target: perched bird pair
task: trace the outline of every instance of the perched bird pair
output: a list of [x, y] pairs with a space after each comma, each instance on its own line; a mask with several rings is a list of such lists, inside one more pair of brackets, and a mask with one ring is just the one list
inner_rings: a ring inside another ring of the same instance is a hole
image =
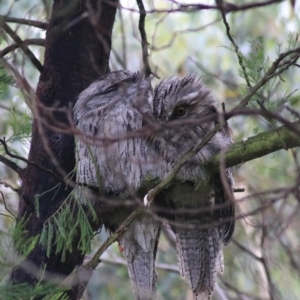
[[[156, 86], [153, 94], [150, 83], [139, 74], [126, 71], [117, 71], [100, 78], [81, 93], [74, 109], [74, 116], [77, 127], [83, 134], [77, 138], [77, 182], [99, 187], [106, 199], [99, 205], [106, 209], [110, 207], [108, 217], [102, 220], [106, 227], [113, 231], [120, 225], [148, 191], [146, 187], [150, 179], [161, 181], [171, 172], [178, 158], [202, 140], [215, 127], [217, 112], [214, 99], [209, 89], [194, 75], [178, 78], [172, 77], [164, 80]], [[185, 277], [194, 294], [195, 299], [211, 299], [217, 272], [223, 272], [223, 260], [222, 245], [229, 242], [234, 229], [234, 208], [232, 193], [233, 179], [231, 169], [224, 170], [225, 177], [218, 173], [208, 174], [204, 165], [211, 157], [233, 143], [227, 128], [219, 130], [201, 150], [183, 165], [177, 174], [174, 182], [157, 196], [153, 204], [157, 209], [158, 215], [168, 221], [176, 235], [176, 246], [180, 274]], [[155, 270], [155, 259], [161, 227], [160, 219], [145, 211], [134, 220], [120, 239], [120, 244], [125, 252], [128, 264], [128, 270], [134, 293], [136, 299], [146, 300], [155, 298], [157, 276]], [[93, 192], [80, 190], [83, 197], [97, 199]]]

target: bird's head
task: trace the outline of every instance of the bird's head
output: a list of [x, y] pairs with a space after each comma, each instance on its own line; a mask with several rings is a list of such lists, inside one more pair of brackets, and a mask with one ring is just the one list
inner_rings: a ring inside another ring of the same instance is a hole
[[153, 102], [155, 118], [161, 122], [166, 122], [174, 120], [192, 119], [193, 118], [198, 119], [208, 114], [216, 112], [215, 104], [215, 100], [211, 92], [195, 74], [191, 74], [181, 78], [177, 78], [171, 77], [164, 80], [156, 86], [154, 93], [154, 98]]
[[[165, 124], [165, 129], [162, 134], [164, 139], [176, 146], [183, 146], [185, 143], [187, 147], [194, 144], [213, 128], [215, 122], [211, 120], [210, 121], [206, 121], [211, 115], [216, 114], [217, 110], [215, 106], [215, 100], [211, 92], [195, 74], [191, 74], [182, 78], [169, 77], [156, 86], [154, 93], [153, 106], [154, 118], [161, 123]], [[171, 120], [173, 122], [168, 125]]]

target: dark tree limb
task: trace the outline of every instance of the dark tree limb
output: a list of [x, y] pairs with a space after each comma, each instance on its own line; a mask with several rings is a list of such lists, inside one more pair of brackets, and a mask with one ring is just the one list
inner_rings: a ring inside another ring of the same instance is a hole
[[19, 188], [16, 188], [10, 184], [4, 181], [3, 182], [0, 178], [0, 184], [5, 186], [5, 187], [9, 188], [13, 191], [17, 193], [19, 193], [20, 189], [19, 191]]
[[37, 69], [40, 73], [43, 71], [43, 67], [39, 60], [38, 60], [32, 52], [27, 46], [16, 33], [16, 32], [9, 27], [4, 21], [3, 23], [2, 21], [1, 26], [6, 32], [14, 41], [23, 51], [24, 53], [29, 59], [32, 63]]
[[5, 22], [12, 23], [16, 23], [18, 24], [31, 26], [45, 30], [48, 28], [48, 23], [46, 22], [44, 22], [33, 20], [18, 18], [11, 17], [5, 16], [1, 16]]
[[[3, 214], [1, 215], [5, 215], [4, 216], [12, 218], [15, 222], [16, 220], [16, 219], [15, 215], [11, 212], [6, 203], [6, 202], [3, 192], [0, 191], [0, 196], [1, 194], [2, 201], [4, 205], [5, 210], [9, 213], [9, 215]], [[12, 187], [7, 184], [3, 184], [6, 186], [9, 186], [11, 189]], [[2, 183], [0, 180], [0, 184]]]
[[1, 162], [14, 171], [19, 174], [20, 174], [20, 173], [22, 169], [15, 163], [11, 161], [2, 155], [0, 155], [0, 162]]
[[243, 57], [240, 50], [238, 46], [235, 42], [230, 32], [230, 27], [226, 18], [226, 14], [224, 2], [223, 0], [218, 0], [216, 1], [218, 5], [222, 16], [223, 22], [225, 26], [227, 35], [230, 41], [233, 46], [235, 52], [238, 58], [239, 64], [243, 72], [243, 75], [249, 88], [252, 88], [246, 69], [244, 64]]
[[[192, 13], [197, 11], [206, 10], [218, 10], [221, 8], [217, 5], [197, 4], [183, 4], [177, 3], [179, 8], [171, 9], [152, 9], [145, 12], [149, 14], [156, 13], [154, 14], [161, 13], [173, 13], [177, 12]], [[273, 4], [277, 4], [284, 1], [285, 0], [268, 0], [266, 1], [261, 2], [257, 2], [251, 1], [250, 3], [239, 5], [229, 2], [223, 2], [223, 4], [222, 8], [226, 13], [244, 11], [261, 7], [265, 7], [269, 6]], [[136, 10], [131, 8], [127, 8], [123, 7], [123, 9], [127, 9], [127, 10], [136, 12]], [[172, 2], [176, 3], [176, 1], [173, 0]]]
[[[116, 5], [110, 5], [109, 1], [86, 0], [55, 0], [53, 5], [52, 14], [46, 36], [46, 44], [44, 66], [40, 78], [37, 90], [37, 102], [35, 106], [31, 145], [28, 160], [46, 169], [57, 173], [57, 165], [67, 174], [74, 174], [70, 179], [74, 179], [75, 157], [75, 146], [73, 133], [62, 133], [54, 129], [57, 123], [71, 127], [69, 114], [80, 92], [99, 77], [109, 72], [109, 59], [112, 30], [115, 18], [117, 0], [110, 1]], [[36, 236], [41, 233], [44, 221], [48, 219], [68, 196], [73, 189], [69, 186], [63, 185], [48, 172], [32, 165], [27, 165], [23, 172], [20, 203], [18, 213], [18, 223], [23, 218], [28, 219], [25, 228], [28, 237]], [[78, 239], [73, 240], [73, 251], [67, 255], [65, 261], [61, 261], [61, 253], [56, 253], [53, 249], [51, 256], [47, 258], [46, 251], [41, 245], [37, 244], [24, 262], [14, 268], [9, 279], [13, 283], [28, 283], [33, 285], [40, 280], [38, 273], [34, 277], [23, 265], [29, 262], [39, 270], [45, 265], [45, 273], [50, 272], [57, 274], [63, 277], [68, 275], [74, 270], [75, 266], [82, 264], [84, 253], [77, 249]], [[97, 29], [93, 26], [88, 17], [81, 20], [72, 26], [66, 26], [87, 12], [86, 6], [88, 2], [94, 10], [98, 17]], [[76, 299], [77, 287], [73, 286], [68, 295], [71, 300]], [[36, 195], [40, 195], [39, 202], [39, 216], [37, 216], [34, 206]], [[47, 108], [55, 108], [54, 119], [47, 115]], [[47, 121], [51, 126], [47, 126], [39, 120]]]
[[142, 54], [143, 58], [144, 70], [145, 77], [148, 78], [152, 73], [149, 62], [148, 55], [148, 45], [147, 38], [145, 30], [145, 24], [146, 12], [144, 7], [143, 0], [137, 0], [137, 2], [139, 9], [140, 13], [139, 24], [139, 29], [141, 37]]
[[[244, 141], [234, 143], [228, 150], [225, 154], [225, 158], [226, 167], [236, 166], [245, 162], [255, 159], [282, 149], [286, 150], [297, 147], [300, 147], [300, 137], [285, 126], [283, 126], [273, 130], [259, 134]], [[210, 172], [218, 170], [219, 166], [219, 155], [217, 155], [207, 164], [207, 168]], [[300, 130], [300, 121], [293, 123], [293, 125]]]
[[[48, 173], [60, 182], [63, 183], [65, 183], [64, 179], [58, 176], [56, 173], [49, 169], [45, 168], [41, 165], [37, 164], [36, 163], [18, 155], [16, 155], [10, 152], [6, 143], [5, 139], [0, 139], [0, 142], [3, 146], [6, 154], [11, 157], [22, 161], [28, 164]], [[6, 163], [8, 160], [11, 164], [10, 165], [6, 164], [8, 166], [11, 168], [20, 175], [21, 178], [22, 176], [22, 170], [18, 165], [17, 167], [19, 168], [15, 169], [13, 168], [16, 168], [13, 164], [17, 165], [4, 157], [0, 155], [0, 161], [1, 161], [4, 163], [4, 159], [6, 159]], [[1, 160], [2, 159], [3, 159], [3, 161]]]
[[[23, 41], [23, 44], [27, 47], [30, 45], [41, 46], [45, 46], [45, 40], [43, 39], [36, 38], [32, 39], [27, 39]], [[20, 45], [15, 43], [8, 46], [2, 50], [0, 52], [0, 57], [3, 57], [9, 53], [21, 47], [20, 46]]]

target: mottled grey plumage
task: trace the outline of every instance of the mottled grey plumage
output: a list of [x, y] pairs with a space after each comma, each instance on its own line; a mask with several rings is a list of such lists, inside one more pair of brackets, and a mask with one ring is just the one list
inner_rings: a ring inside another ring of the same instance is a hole
[[[152, 94], [149, 83], [138, 74], [134, 74], [127, 71], [119, 71], [111, 73], [95, 82], [81, 93], [74, 109], [74, 114], [77, 127], [85, 134], [77, 140], [77, 159], [78, 163], [77, 176], [77, 182], [98, 186], [104, 191], [109, 201], [116, 200], [135, 199], [135, 195], [141, 186], [143, 179], [148, 173], [147, 150], [144, 146], [144, 140], [139, 137], [128, 138], [127, 135], [142, 128], [144, 114], [152, 114], [151, 102]], [[143, 214], [132, 222], [128, 229], [119, 241], [126, 255], [128, 266], [128, 270], [136, 299], [145, 300], [154, 298], [156, 291], [155, 285], [157, 277], [154, 267], [158, 240], [160, 232], [160, 224], [147, 215]], [[112, 232], [122, 223], [132, 210], [122, 206], [119, 209], [111, 209], [106, 220], [102, 221]], [[80, 196], [90, 197], [91, 191], [83, 191], [79, 187]], [[103, 207], [108, 206], [103, 203]]]
[[[194, 294], [196, 299], [210, 299], [212, 294], [217, 272], [223, 272], [223, 262], [222, 243], [227, 244], [231, 237], [234, 227], [234, 206], [229, 199], [232, 195], [232, 187], [233, 181], [231, 169], [226, 170], [226, 178], [228, 182], [229, 196], [225, 191], [220, 174], [208, 175], [203, 166], [212, 156], [232, 143], [232, 139], [227, 128], [223, 128], [191, 159], [182, 167], [175, 179], [179, 181], [164, 192], [164, 198], [165, 206], [172, 208], [175, 214], [169, 213], [167, 217], [171, 222], [172, 227], [176, 234], [177, 255], [180, 272], [186, 279]], [[164, 80], [155, 88], [153, 104], [154, 108], [154, 118], [163, 123], [173, 120], [194, 120], [200, 122], [205, 117], [216, 113], [215, 101], [209, 89], [194, 75], [190, 75], [183, 78], [176, 78], [172, 77]], [[175, 162], [178, 157], [200, 142], [214, 127], [215, 123], [211, 121], [192, 126], [178, 126], [170, 129], [166, 129], [157, 141], [160, 155], [170, 162]], [[188, 229], [185, 225], [193, 225], [193, 229]], [[231, 219], [232, 220], [225, 223], [221, 220]], [[216, 204], [220, 206], [217, 210]]]
[[[132, 199], [134, 194], [139, 193], [146, 177], [162, 180], [171, 172], [177, 159], [202, 139], [214, 126], [214, 121], [206, 122], [193, 126], [183, 125], [170, 127], [149, 138], [127, 136], [143, 128], [144, 121], [155, 119], [163, 125], [169, 121], [176, 120], [200, 121], [205, 117], [216, 113], [215, 102], [210, 90], [193, 74], [180, 79], [172, 77], [164, 80], [155, 88], [153, 103], [150, 84], [139, 75], [124, 71], [112, 73], [96, 82], [82, 92], [74, 109], [74, 113], [77, 126], [85, 135], [77, 139], [77, 159], [78, 163], [77, 182], [99, 186], [111, 200], [119, 200]], [[212, 292], [217, 272], [222, 272], [223, 266], [222, 243], [226, 244], [230, 240], [234, 226], [234, 220], [222, 224], [222, 220], [234, 217], [234, 207], [227, 196], [219, 173], [211, 176], [204, 170], [204, 163], [217, 153], [232, 143], [231, 135], [224, 129], [219, 132], [192, 158], [182, 166], [176, 177], [177, 182], [161, 193], [155, 200], [155, 205], [167, 208], [168, 213], [160, 214], [167, 218], [176, 234], [178, 262], [181, 274], [186, 278], [197, 299], [209, 299]], [[129, 227], [120, 240], [120, 244], [124, 248], [127, 259], [129, 274], [136, 299], [149, 300], [155, 296], [155, 284], [157, 277], [154, 268], [154, 264], [160, 230], [160, 224], [146, 214], [142, 214]], [[111, 209], [107, 219], [103, 221], [108, 228], [115, 230], [131, 211], [127, 207]], [[225, 174], [231, 190], [233, 181], [230, 168]], [[78, 191], [84, 197], [91, 197], [91, 191], [84, 192], [80, 187]], [[180, 211], [180, 209], [192, 209], [193, 214], [188, 211]], [[195, 226], [191, 229], [184, 227], [185, 224]], [[216, 209], [218, 203], [222, 209]]]

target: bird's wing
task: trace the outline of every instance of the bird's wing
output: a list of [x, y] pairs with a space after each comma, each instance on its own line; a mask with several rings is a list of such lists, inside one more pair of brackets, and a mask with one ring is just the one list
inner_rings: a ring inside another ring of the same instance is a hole
[[157, 275], [155, 269], [155, 260], [161, 228], [161, 224], [156, 221], [150, 216], [142, 213], [139, 217], [132, 222], [127, 230], [120, 239], [120, 243], [124, 250], [126, 257], [128, 266], [128, 271], [136, 300], [147, 300], [154, 299], [156, 294], [156, 287]]
[[[235, 205], [233, 199], [233, 180], [232, 169], [226, 169], [223, 181], [220, 173], [215, 174], [212, 179], [214, 187], [215, 193], [215, 204], [217, 208], [214, 210], [215, 219], [220, 222], [220, 229], [222, 229], [223, 237], [223, 242], [226, 246], [230, 241], [234, 231], [235, 223]], [[225, 180], [227, 182], [222, 182]]]

